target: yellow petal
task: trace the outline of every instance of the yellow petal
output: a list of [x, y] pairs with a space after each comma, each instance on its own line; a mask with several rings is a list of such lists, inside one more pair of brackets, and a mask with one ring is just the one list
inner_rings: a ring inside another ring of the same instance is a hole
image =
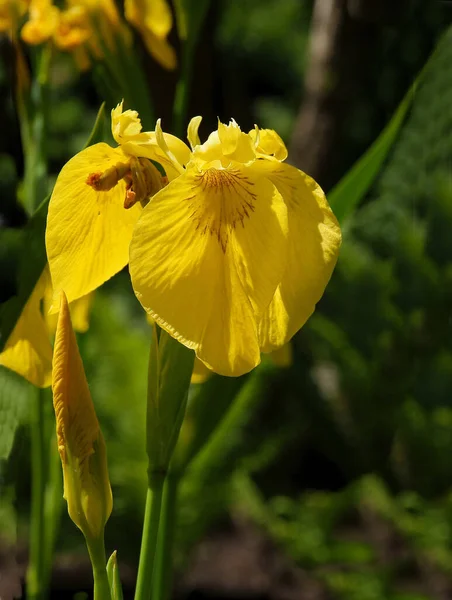
[[120, 149], [114, 149], [106, 144], [102, 143], [90, 147], [79, 153], [64, 166], [58, 177], [49, 205], [46, 234], [46, 246], [54, 292], [58, 293], [64, 288], [70, 303], [95, 289], [124, 267], [128, 261], [128, 249], [134, 226], [141, 210], [140, 204], [136, 204], [128, 210], [124, 209], [125, 185], [122, 180], [108, 192], [98, 192], [85, 182], [90, 174], [106, 170], [127, 159]]
[[177, 62], [176, 55], [174, 50], [166, 40], [167, 35], [171, 29], [172, 25], [172, 15], [168, 3], [164, 0], [125, 0], [124, 6], [125, 16], [128, 21], [139, 31], [148, 50], [161, 65], [170, 70], [175, 69]]
[[135, 292], [144, 307], [162, 327], [188, 347], [195, 349], [197, 356], [215, 372], [225, 375], [240, 375], [254, 368], [260, 361], [256, 324], [257, 317], [269, 304], [284, 270], [287, 228], [285, 204], [271, 183], [252, 179], [247, 169], [222, 172], [211, 168], [204, 173], [190, 169], [153, 197], [136, 226], [130, 250], [130, 271]]
[[25, 23], [22, 29], [21, 34], [22, 39], [27, 43], [32, 45], [36, 44], [40, 44], [50, 39], [54, 34], [58, 26], [60, 17], [59, 9], [51, 4], [53, 3], [48, 0], [31, 0], [30, 5], [30, 20]]
[[191, 146], [192, 150], [198, 145], [200, 145], [200, 140], [198, 132], [199, 127], [202, 120], [202, 116], [196, 116], [191, 119], [188, 126], [187, 131], [187, 138]]
[[118, 144], [122, 144], [128, 141], [137, 140], [137, 135], [144, 141], [148, 140], [145, 133], [141, 134], [142, 127], [138, 112], [134, 110], [129, 110], [123, 111], [123, 100], [111, 111], [111, 128], [113, 137]]
[[235, 161], [246, 163], [255, 159], [255, 152], [253, 142], [250, 136], [242, 132], [241, 131], [237, 123], [232, 119], [229, 125], [226, 125], [220, 122], [218, 124], [218, 134], [221, 144], [223, 154]]
[[262, 172], [266, 172], [268, 177], [277, 187], [288, 207], [289, 235], [288, 257], [286, 270], [272, 302], [259, 325], [260, 344], [264, 352], [269, 352], [283, 345], [302, 327], [314, 310], [316, 304], [320, 299], [330, 278], [337, 260], [341, 239], [341, 232], [337, 221], [331, 210], [321, 189], [312, 178], [291, 166], [270, 161], [257, 161], [253, 168]]
[[279, 135], [274, 130], [266, 129], [260, 129], [258, 130], [252, 130], [248, 133], [252, 139], [257, 142], [256, 151], [260, 154], [273, 157], [280, 161], [284, 161], [288, 155], [287, 148]]
[[44, 295], [45, 286], [48, 279], [48, 273], [44, 271], [37, 283], [23, 311], [0, 356], [0, 364], [14, 371], [38, 387], [47, 387], [51, 385], [52, 356], [52, 349], [49, 338], [49, 333], [40, 309], [40, 302]]
[[58, 446], [63, 466], [64, 484], [64, 495], [68, 503], [68, 510], [71, 518], [87, 537], [97, 538], [102, 535], [105, 524], [111, 513], [112, 507], [112, 496], [109, 482], [104, 442], [95, 412], [70, 318], [66, 296], [61, 292], [61, 303], [55, 342], [53, 373], [53, 399], [55, 411]]

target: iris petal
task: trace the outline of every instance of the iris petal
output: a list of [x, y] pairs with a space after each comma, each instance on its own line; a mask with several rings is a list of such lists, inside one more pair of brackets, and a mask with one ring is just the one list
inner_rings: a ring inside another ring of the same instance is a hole
[[337, 260], [341, 237], [339, 225], [327, 202], [323, 192], [313, 179], [294, 167], [269, 161], [259, 161], [252, 167], [262, 173], [266, 172], [268, 177], [277, 188], [284, 199], [288, 208], [289, 235], [288, 256], [284, 275], [272, 301], [259, 325], [260, 344], [264, 352], [269, 352], [283, 345], [302, 327], [314, 310], [316, 304], [320, 299], [329, 280]]
[[225, 375], [239, 375], [250, 370], [261, 361], [257, 334], [257, 318], [269, 303], [280, 280], [285, 263], [287, 226], [285, 205], [272, 184], [261, 177], [252, 181], [246, 168], [231, 170], [210, 169], [204, 172], [189, 167], [186, 172], [153, 197], [136, 226], [130, 250], [130, 270], [134, 289], [140, 302], [161, 326], [187, 346], [194, 349], [200, 359], [216, 372]]
[[[49, 206], [46, 235], [46, 246], [54, 292], [58, 294], [63, 288], [70, 303], [95, 289], [125, 266], [128, 261], [128, 249], [134, 226], [142, 208], [137, 204], [128, 210], [124, 210], [125, 184], [121, 179], [109, 192], [98, 192], [85, 182], [90, 174], [98, 172], [102, 173], [119, 162], [125, 162], [127, 158], [120, 148], [114, 149], [106, 144], [102, 143], [90, 147], [79, 153], [64, 166], [57, 180]], [[54, 302], [53, 312], [58, 309]]]

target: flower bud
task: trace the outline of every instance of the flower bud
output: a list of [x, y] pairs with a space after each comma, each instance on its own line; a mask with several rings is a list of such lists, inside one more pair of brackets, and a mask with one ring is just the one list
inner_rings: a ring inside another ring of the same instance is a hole
[[58, 446], [63, 468], [64, 484], [64, 496], [67, 501], [69, 515], [88, 540], [99, 539], [103, 534], [104, 527], [111, 513], [112, 507], [112, 494], [108, 474], [105, 442], [101, 432], [94, 408], [72, 325], [66, 295], [62, 292], [55, 342], [53, 364], [53, 398], [56, 417], [56, 427]]

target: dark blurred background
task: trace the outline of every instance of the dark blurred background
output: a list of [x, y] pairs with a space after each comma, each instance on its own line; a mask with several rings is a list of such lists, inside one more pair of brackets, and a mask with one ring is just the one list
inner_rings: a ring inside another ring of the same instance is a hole
[[[189, 115], [202, 114], [201, 140], [216, 127], [217, 117], [226, 122], [233, 116], [245, 131], [257, 125], [277, 130], [290, 148], [289, 161], [314, 177], [328, 193], [379, 135], [436, 46], [403, 127], [370, 192], [344, 226], [344, 241], [336, 271], [314, 316], [293, 340], [291, 367], [270, 367], [235, 381], [214, 378], [205, 385], [239, 394], [235, 419], [194, 461], [182, 484], [176, 550], [177, 581], [175, 593], [184, 598], [249, 598], [255, 600], [449, 600], [452, 596], [452, 91], [452, 2], [416, 0], [224, 0], [211, 3], [197, 53]], [[145, 487], [144, 410], [149, 331], [130, 287], [127, 273], [120, 273], [96, 294], [89, 332], [79, 339], [92, 393], [107, 442], [115, 508], [107, 529], [108, 550], [118, 548], [125, 587], [131, 585], [138, 554]], [[88, 72], [80, 75], [63, 56], [55, 69], [48, 153], [53, 176], [84, 144], [101, 100]], [[4, 42], [0, 103], [3, 119], [0, 141], [1, 225], [17, 229], [26, 220], [15, 199], [23, 167], [13, 99], [8, 92], [8, 44]], [[9, 489], [0, 506], [7, 523], [17, 522], [19, 549], [25, 542], [28, 501], [28, 435], [25, 423], [16, 435], [13, 451], [2, 472]], [[64, 513], [54, 574], [55, 598], [63, 598], [63, 587], [88, 588], [90, 575], [81, 537]], [[164, 128], [171, 131], [171, 100], [177, 75], [150, 63], [146, 67], [157, 114], [163, 118]]]

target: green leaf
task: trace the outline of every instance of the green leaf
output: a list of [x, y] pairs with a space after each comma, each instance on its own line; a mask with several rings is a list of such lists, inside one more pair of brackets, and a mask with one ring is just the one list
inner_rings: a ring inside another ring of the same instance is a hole
[[92, 130], [88, 140], [87, 141], [84, 148], [91, 146], [104, 140], [105, 136], [104, 131], [106, 122], [105, 120], [106, 116], [105, 111], [105, 102], [103, 102], [100, 107]]
[[115, 550], [110, 557], [107, 563], [107, 574], [110, 587], [111, 595], [111, 600], [123, 600], [123, 593], [120, 579], [118, 566], [117, 561], [117, 551]]
[[23, 419], [25, 413], [29, 395], [32, 386], [18, 375], [0, 365], [0, 460], [7, 459], [11, 451], [14, 439], [15, 432], [17, 427]]
[[184, 346], [168, 334], [154, 325], [151, 346], [148, 376], [147, 431], [147, 451], [149, 459], [149, 473], [157, 472], [161, 473], [167, 470], [177, 441], [184, 416], [194, 361], [194, 352]]

